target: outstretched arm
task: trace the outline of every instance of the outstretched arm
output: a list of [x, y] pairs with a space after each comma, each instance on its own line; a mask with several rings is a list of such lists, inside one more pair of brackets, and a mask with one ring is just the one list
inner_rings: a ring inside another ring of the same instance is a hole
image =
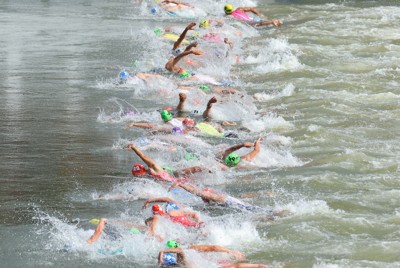
[[186, 35], [188, 31], [189, 30], [193, 30], [193, 29], [196, 24], [196, 23], [193, 22], [189, 24], [184, 30], [181, 34], [176, 42], [175, 42], [173, 46], [173, 50], [174, 50], [180, 46]]
[[241, 157], [241, 158], [246, 160], [249, 161], [250, 161], [255, 158], [260, 151], [260, 144], [263, 139], [264, 138], [260, 137], [255, 141], [254, 146], [254, 150], [251, 152]]
[[248, 7], [240, 7], [236, 9], [243, 11], [244, 12], [250, 12], [260, 17], [264, 17], [263, 14], [262, 14], [255, 9], [256, 8]]
[[209, 192], [204, 191], [201, 189], [188, 184], [179, 183], [175, 183], [170, 187], [169, 191], [173, 189], [174, 188], [181, 188], [189, 192], [198, 196], [203, 199], [203, 201], [209, 202], [222, 203], [225, 201], [225, 197], [221, 195]]
[[206, 110], [204, 111], [202, 116], [206, 119], [210, 119], [210, 113], [212, 106], [212, 104], [217, 102], [217, 100], [215, 96], [213, 97], [208, 101]]
[[170, 203], [175, 203], [179, 208], [183, 208], [183, 206], [179, 203], [172, 199], [167, 197], [162, 197], [160, 198], [155, 198], [146, 200], [143, 206], [143, 209], [147, 207], [150, 203], [155, 203], [159, 202]]
[[245, 255], [242, 253], [238, 251], [231, 250], [227, 248], [221, 246], [215, 245], [194, 245], [189, 247], [189, 249], [192, 249], [201, 252], [222, 252], [226, 253], [231, 254], [234, 256], [237, 261], [242, 261], [246, 259]]
[[105, 225], [107, 221], [105, 218], [101, 218], [98, 225], [97, 225], [96, 229], [94, 233], [86, 242], [89, 244], [91, 244], [97, 241], [100, 237], [104, 229]]
[[133, 122], [135, 123], [131, 123], [126, 126], [128, 128], [134, 127], [147, 128], [152, 128], [157, 126], [160, 124], [151, 123], [147, 123]]
[[243, 143], [234, 145], [223, 151], [217, 154], [216, 156], [221, 158], [223, 159], [228, 155], [233, 152], [242, 148], [242, 147], [246, 147], [248, 148], [253, 147], [253, 143], [247, 142]]
[[146, 155], [142, 152], [135, 146], [132, 144], [128, 144], [128, 148], [133, 150], [147, 165], [150, 168], [157, 172], [159, 172], [163, 170], [155, 161]]

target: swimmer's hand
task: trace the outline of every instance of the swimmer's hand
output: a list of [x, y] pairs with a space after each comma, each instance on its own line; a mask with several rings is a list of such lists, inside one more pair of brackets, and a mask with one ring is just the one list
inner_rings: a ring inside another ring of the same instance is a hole
[[188, 30], [194, 30], [194, 28], [196, 25], [196, 23], [194, 22], [190, 23], [186, 28]]
[[203, 51], [199, 50], [195, 49], [197, 50], [191, 50], [192, 54], [198, 55], [202, 55], [203, 53]]

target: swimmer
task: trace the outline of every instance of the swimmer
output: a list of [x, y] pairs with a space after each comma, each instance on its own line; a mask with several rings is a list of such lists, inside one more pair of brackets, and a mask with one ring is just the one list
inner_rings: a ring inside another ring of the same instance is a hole
[[224, 11], [226, 15], [231, 15], [236, 18], [247, 21], [254, 26], [262, 26], [269, 25], [280, 26], [283, 22], [277, 19], [276, 19], [269, 21], [262, 20], [258, 21], [255, 20], [247, 15], [246, 13], [249, 12], [254, 14], [260, 18], [264, 18], [264, 15], [254, 8], [250, 7], [239, 7], [235, 9], [234, 8], [231, 4], [226, 4], [224, 7]]
[[[172, 130], [171, 126], [174, 127], [178, 127], [182, 129], [183, 125], [182, 124], [182, 120], [183, 122], [184, 118], [174, 118], [172, 114], [169, 110], [163, 109], [160, 113], [161, 119], [163, 120], [164, 124], [152, 123], [134, 122], [127, 125], [126, 128], [135, 127], [148, 128], [146, 129], [157, 128], [161, 128], [165, 129], [159, 131], [163, 131], [167, 130], [167, 132], [171, 132]], [[165, 128], [165, 126], [170, 126], [169, 128]], [[181, 104], [178, 104], [178, 108], [179, 106]]]
[[173, 171], [173, 170], [167, 167], [161, 167], [152, 159], [139, 150], [139, 149], [132, 144], [128, 144], [128, 148], [133, 150], [147, 165], [149, 169], [146, 169], [143, 165], [138, 163], [133, 165], [132, 170], [132, 174], [135, 176], [142, 176], [148, 174], [153, 178], [157, 180], [175, 182], [183, 181], [187, 181], [187, 178], [179, 178], [179, 176], [186, 176], [198, 172], [205, 170], [205, 167], [195, 166], [191, 167], [180, 170]]
[[[221, 246], [215, 245], [193, 245], [186, 248], [189, 250], [194, 250], [201, 253], [214, 252], [225, 253], [229, 254], [234, 257], [236, 263], [227, 263], [226, 261], [222, 261], [219, 263], [219, 267], [224, 268], [258, 268], [256, 267], [264, 268], [268, 268], [267, 266], [262, 264], [258, 264], [242, 263], [246, 258], [244, 254], [238, 251], [231, 250], [227, 248]], [[186, 256], [182, 248], [180, 248], [176, 241], [170, 240], [166, 243], [170, 248], [160, 251], [158, 257], [158, 262], [159, 266], [163, 267], [176, 266], [191, 267], [189, 268], [195, 267]], [[177, 245], [175, 246], [170, 247], [170, 245]]]
[[187, 33], [189, 30], [193, 30], [196, 25], [196, 23], [192, 22], [187, 26], [181, 34], [178, 39], [174, 44], [172, 50], [172, 54], [176, 57], [184, 51], [188, 51], [197, 46], [198, 44], [195, 42], [194, 42], [187, 46], [185, 50], [182, 49], [181, 46], [182, 43], [185, 38]]
[[[119, 231], [114, 228], [116, 227], [112, 227], [108, 224], [108, 220], [104, 218], [99, 219], [101, 220], [93, 219], [92, 218], [93, 223], [97, 224], [95, 231], [91, 237], [86, 241], [88, 244], [92, 244], [96, 242], [104, 232], [111, 240], [115, 240], [120, 237]], [[147, 227], [135, 224], [126, 223], [122, 223], [122, 225], [129, 229], [126, 231], [136, 234], [147, 231]]]
[[170, 209], [168, 212], [162, 208], [159, 204], [152, 205], [152, 210], [153, 216], [145, 220], [146, 225], [149, 227], [149, 234], [155, 236], [159, 236], [155, 231], [157, 226], [159, 222], [159, 217], [164, 217], [175, 223], [179, 224], [186, 227], [190, 227], [199, 228], [205, 224], [201, 220], [199, 216], [196, 212], [180, 208], [176, 209]]
[[[259, 154], [260, 150], [260, 144], [263, 139], [262, 137], [259, 137], [254, 143], [248, 142], [243, 143], [234, 145], [223, 151], [217, 154], [216, 156], [218, 160], [225, 163], [227, 167], [233, 167], [237, 165], [240, 161], [242, 159], [246, 159], [244, 160], [250, 161], [256, 157]], [[233, 152], [240, 149], [244, 147], [249, 148], [254, 147], [253, 151], [249, 153], [242, 156], [239, 156]]]
[[[160, 5], [165, 11], [169, 12], [173, 12], [178, 10], [179, 9], [190, 8], [194, 7], [193, 6], [187, 3], [180, 2], [173, 0], [165, 0], [161, 2]], [[171, 4], [173, 5], [170, 5]]]
[[201, 55], [204, 53], [200, 50], [195, 49], [191, 49], [198, 46], [198, 42], [195, 42], [191, 48], [187, 49], [175, 57], [171, 57], [165, 65], [165, 68], [169, 71], [173, 73], [179, 74], [180, 79], [181, 78], [190, 78], [191, 74], [187, 71], [177, 66], [177, 63], [183, 58], [191, 54], [197, 55]]
[[201, 189], [192, 185], [181, 183], [175, 183], [170, 187], [169, 191], [175, 188], [181, 188], [201, 198], [204, 202], [209, 204], [214, 203], [220, 205], [237, 209], [250, 211], [257, 212], [261, 212], [265, 211], [270, 212], [272, 211], [246, 203], [238, 199], [231, 196], [225, 194], [217, 193], [213, 189], [207, 188]]

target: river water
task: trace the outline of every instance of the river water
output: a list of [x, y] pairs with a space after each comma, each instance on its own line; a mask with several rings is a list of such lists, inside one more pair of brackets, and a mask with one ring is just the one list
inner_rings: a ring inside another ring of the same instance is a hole
[[[260, 215], [225, 214], [220, 211], [208, 211], [197, 205], [201, 212], [217, 219], [211, 223], [212, 235], [207, 241], [243, 251], [251, 262], [266, 263], [273, 267], [400, 267], [400, 225], [399, 138], [400, 122], [400, 3], [396, 1], [260, 1], [257, 6], [267, 17], [282, 18], [285, 24], [277, 29], [266, 28], [256, 31], [247, 27], [249, 36], [240, 43], [240, 61], [228, 71], [236, 80], [236, 86], [254, 97], [258, 117], [242, 123], [252, 131], [248, 137], [265, 136], [262, 157], [257, 163], [262, 170], [243, 171], [227, 179], [219, 174], [216, 179], [223, 182], [214, 186], [249, 202], [288, 211], [287, 215], [270, 220]], [[122, 67], [148, 68], [164, 64], [167, 59], [157, 52], [171, 45], [167, 41], [155, 40], [152, 29], [163, 25], [183, 27], [192, 20], [150, 14], [148, 4], [131, 1], [44, 1], [4, 1], [0, 2], [0, 137], [0, 258], [2, 267], [84, 267], [94, 265], [98, 267], [156, 267], [157, 243], [136, 237], [123, 240], [125, 253], [119, 256], [103, 256], [83, 242], [93, 233], [88, 219], [102, 217], [113, 219], [144, 219], [143, 213], [138, 211], [147, 196], [139, 194], [142, 189], [156, 195], [168, 194], [161, 187], [141, 181], [133, 181], [129, 171], [135, 157], [133, 153], [122, 149], [122, 145], [144, 135], [144, 131], [124, 129], [125, 124], [133, 118], [112, 116], [118, 107], [135, 107], [150, 114], [164, 104], [164, 99], [156, 96], [148, 97], [137, 93], [135, 86], [118, 87], [113, 82]], [[131, 200], [112, 200], [112, 195], [124, 195], [128, 189], [137, 189]], [[227, 70], [210, 65], [208, 69], [220, 76], [226, 75]], [[209, 2], [215, 8], [224, 5]], [[199, 267], [209, 267], [198, 260]]]

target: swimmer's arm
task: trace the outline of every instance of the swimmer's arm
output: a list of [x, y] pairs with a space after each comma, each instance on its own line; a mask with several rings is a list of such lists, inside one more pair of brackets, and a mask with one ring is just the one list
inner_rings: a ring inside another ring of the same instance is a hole
[[[193, 27], [197, 24], [193, 22], [189, 24], [184, 30], [181, 34], [178, 39], [174, 44], [173, 46], [173, 50], [174, 50], [180, 46], [186, 35], [188, 31], [189, 30], [193, 30]], [[166, 2], [168, 1], [163, 1]]]
[[159, 198], [155, 198], [146, 200], [143, 206], [143, 209], [147, 207], [149, 205], [147, 204], [159, 202], [170, 203], [175, 203], [178, 207], [182, 207], [182, 205], [174, 200], [170, 198], [166, 197], [163, 197]]
[[244, 12], [250, 12], [260, 17], [264, 17], [263, 14], [262, 14], [255, 9], [251, 7], [240, 7], [236, 9], [243, 11]]
[[146, 155], [142, 152], [136, 147], [132, 144], [128, 144], [128, 148], [133, 150], [147, 165], [150, 169], [151, 168], [157, 172], [159, 172], [163, 170], [155, 161]]
[[146, 128], [152, 128], [157, 126], [160, 124], [151, 123], [147, 123], [133, 122], [135, 123], [131, 123], [127, 125], [127, 128], [135, 127]]
[[199, 214], [193, 211], [184, 210], [183, 212], [185, 216], [186, 216], [190, 217], [194, 219], [198, 222], [201, 222], [201, 219], [199, 215], [197, 215]]
[[259, 137], [254, 144], [254, 150], [251, 152], [243, 156], [242, 155], [242, 159], [244, 159], [248, 161], [251, 161], [253, 159], [259, 154], [260, 150], [260, 144], [263, 139], [262, 137]]
[[91, 244], [97, 241], [100, 237], [104, 229], [104, 227], [107, 221], [105, 218], [101, 218], [99, 224], [98, 224], [94, 233], [86, 242], [89, 244]]
[[242, 147], [246, 147], [248, 148], [253, 147], [253, 143], [245, 142], [246, 143], [238, 144], [234, 145], [230, 147], [224, 151], [217, 154], [217, 157], [221, 157], [223, 159], [228, 155], [233, 152], [242, 148]]
[[221, 246], [215, 245], [194, 245], [189, 247], [189, 249], [192, 249], [201, 252], [221, 252], [230, 254], [234, 256], [238, 261], [242, 261], [246, 259], [244, 254], [238, 251], [231, 250], [227, 248]]
[[191, 167], [175, 171], [174, 174], [175, 176], [180, 177], [178, 176], [183, 176], [199, 172], [201, 172], [206, 169], [206, 168], [199, 166], [194, 166], [192, 167]]
[[198, 46], [198, 42], [193, 42], [195, 43], [192, 43], [186, 47], [185, 51], [189, 51], [190, 50], [194, 47], [197, 47]]

